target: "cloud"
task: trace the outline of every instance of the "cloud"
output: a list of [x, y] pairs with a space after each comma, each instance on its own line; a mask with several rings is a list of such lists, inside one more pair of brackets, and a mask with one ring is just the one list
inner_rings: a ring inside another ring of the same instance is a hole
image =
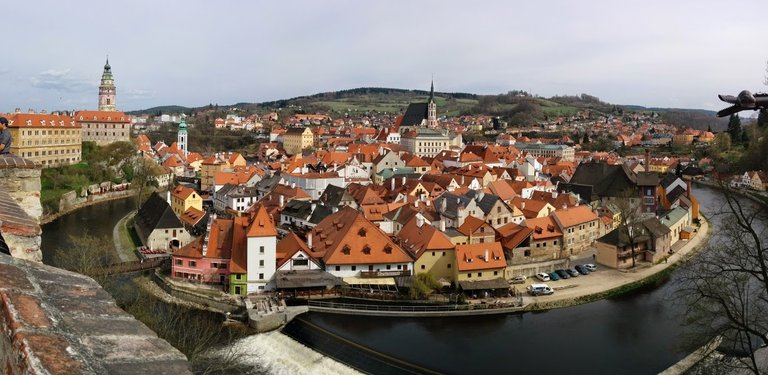
[[80, 78], [74, 77], [70, 74], [70, 69], [60, 70], [49, 69], [29, 78], [30, 85], [36, 88], [48, 90], [52, 90], [76, 93], [90, 91], [98, 86], [91, 81]]
[[154, 92], [149, 90], [139, 89], [128, 89], [125, 94], [129, 98], [134, 99], [153, 98], [154, 96]]
[[10, 69], [6, 68], [0, 68], [0, 75], [2, 75], [6, 74], [10, 72]]

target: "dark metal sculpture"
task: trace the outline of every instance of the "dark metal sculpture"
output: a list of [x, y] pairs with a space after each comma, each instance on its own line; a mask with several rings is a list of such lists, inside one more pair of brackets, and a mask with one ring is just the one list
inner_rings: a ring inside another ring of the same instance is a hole
[[735, 97], [731, 95], [718, 95], [719, 99], [733, 105], [718, 112], [716, 116], [721, 117], [728, 116], [744, 110], [760, 110], [768, 108], [768, 93], [757, 93], [753, 95], [750, 91], [745, 90], [742, 91]]

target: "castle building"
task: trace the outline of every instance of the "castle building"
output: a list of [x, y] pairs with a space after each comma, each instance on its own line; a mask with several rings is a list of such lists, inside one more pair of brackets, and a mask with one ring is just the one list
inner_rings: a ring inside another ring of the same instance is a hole
[[36, 164], [44, 168], [80, 163], [81, 158], [82, 136], [80, 125], [69, 116], [56, 113], [51, 114], [43, 113], [36, 113], [31, 110], [27, 113], [22, 113], [18, 108], [15, 113], [2, 115], [8, 119], [12, 140], [11, 153], [24, 158], [31, 160]]
[[131, 132], [131, 124], [130, 117], [124, 113], [117, 111], [116, 102], [116, 89], [110, 66], [108, 60], [106, 61], [99, 88], [99, 100], [98, 111], [79, 111], [75, 113], [74, 119], [82, 129], [82, 141], [90, 141], [102, 145], [120, 141], [130, 142]]

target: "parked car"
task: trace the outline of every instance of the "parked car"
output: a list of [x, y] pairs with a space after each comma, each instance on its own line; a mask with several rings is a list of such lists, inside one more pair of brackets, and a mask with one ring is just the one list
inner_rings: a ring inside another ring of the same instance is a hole
[[577, 270], [570, 268], [572, 269], [566, 269], [565, 271], [572, 277], [577, 277], [579, 276], [579, 272]]
[[550, 275], [542, 272], [543, 273], [537, 273], [536, 276], [540, 281], [550, 281]]
[[582, 265], [576, 265], [575, 268], [579, 273], [583, 275], [587, 275], [590, 273], [588, 269]]
[[568, 272], [562, 269], [557, 269], [559, 270], [555, 270], [555, 271], [561, 279], [566, 279], [570, 278], [570, 276]]
[[595, 265], [590, 263], [589, 264], [585, 264], [584, 267], [590, 272], [595, 272], [597, 269]]
[[515, 284], [521, 284], [526, 282], [527, 277], [523, 275], [513, 277], [510, 281], [510, 283]]
[[548, 274], [551, 281], [556, 281], [560, 280], [560, 278], [557, 272], [551, 272]]
[[546, 284], [533, 284], [527, 287], [527, 289], [528, 293], [534, 296], [543, 295], [549, 295], [554, 293], [554, 290]]

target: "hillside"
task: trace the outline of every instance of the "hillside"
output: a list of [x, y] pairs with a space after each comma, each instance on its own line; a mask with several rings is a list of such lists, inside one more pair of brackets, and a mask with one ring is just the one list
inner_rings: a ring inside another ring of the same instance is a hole
[[[526, 126], [560, 117], [573, 115], [582, 110], [590, 110], [593, 115], [606, 114], [618, 115], [626, 111], [635, 112], [658, 112], [667, 123], [682, 127], [691, 127], [704, 130], [710, 127], [717, 132], [727, 127], [727, 119], [718, 119], [712, 111], [693, 109], [661, 108], [648, 108], [631, 105], [615, 105], [603, 102], [599, 98], [585, 94], [578, 96], [557, 96], [546, 98], [531, 95], [523, 91], [514, 90], [505, 94], [493, 95], [479, 95], [467, 93], [455, 93], [435, 92], [439, 116], [484, 115], [497, 116], [511, 126]], [[187, 112], [188, 113], [229, 108], [236, 108], [246, 113], [261, 113], [280, 110], [284, 115], [292, 113], [327, 113], [335, 118], [360, 115], [368, 113], [396, 115], [403, 113], [410, 103], [424, 102], [428, 99], [429, 91], [367, 87], [311, 95], [260, 103], [239, 103], [225, 106], [211, 105], [194, 108], [173, 105], [155, 107], [143, 110], [128, 112], [133, 115]]]

